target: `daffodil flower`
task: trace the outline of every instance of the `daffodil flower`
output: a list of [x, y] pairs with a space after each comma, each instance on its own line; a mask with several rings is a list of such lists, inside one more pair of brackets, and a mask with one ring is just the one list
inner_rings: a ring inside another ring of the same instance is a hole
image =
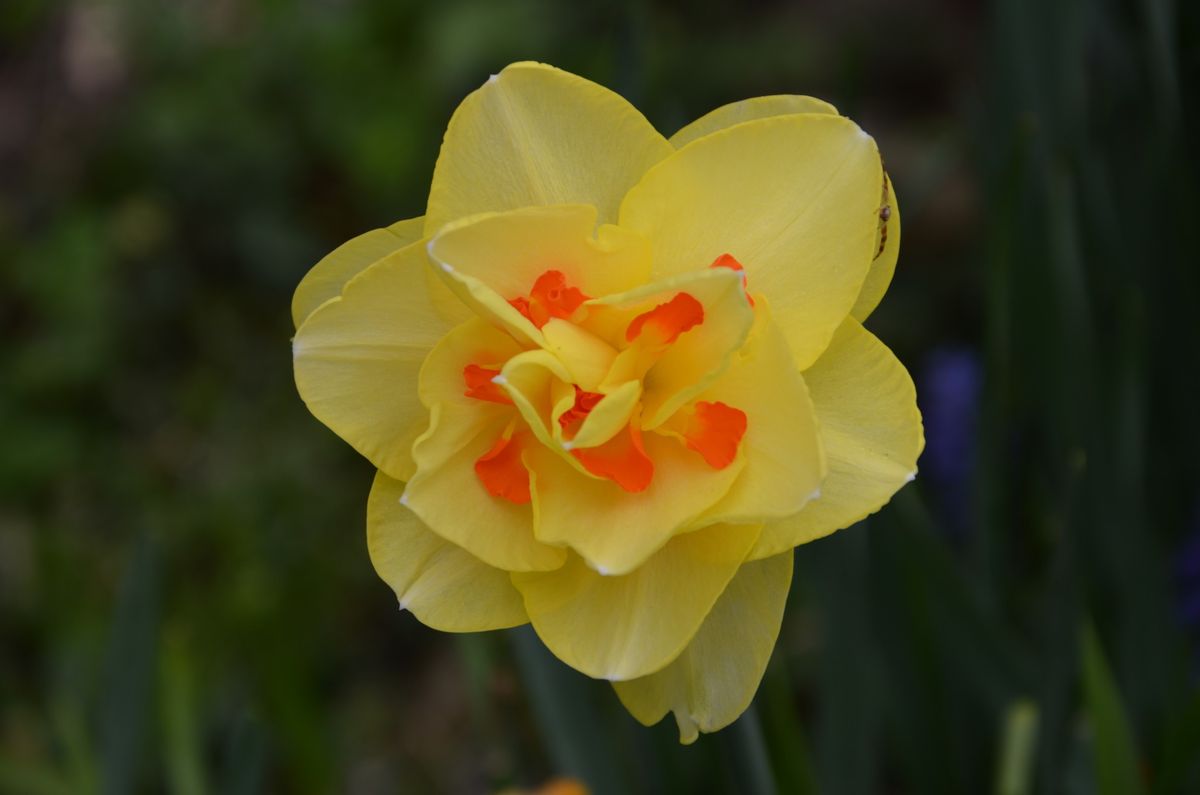
[[319, 262], [300, 283], [293, 301], [296, 386], [313, 414], [378, 467], [368, 504], [367, 535], [372, 563], [406, 609], [432, 628], [459, 633], [531, 624], [556, 657], [588, 676], [610, 680], [629, 711], [647, 726], [674, 711], [684, 743], [731, 723], [750, 704], [776, 640], [792, 575], [792, 548], [848, 526], [877, 510], [914, 475], [924, 438], [911, 379], [892, 353], [862, 325], [890, 283], [899, 245], [899, 211], [874, 140], [827, 103], [801, 96], [764, 97], [726, 105], [665, 139], [623, 98], [584, 79], [538, 63], [509, 66], [464, 100], [450, 122], [432, 180], [426, 214], [352, 239]]

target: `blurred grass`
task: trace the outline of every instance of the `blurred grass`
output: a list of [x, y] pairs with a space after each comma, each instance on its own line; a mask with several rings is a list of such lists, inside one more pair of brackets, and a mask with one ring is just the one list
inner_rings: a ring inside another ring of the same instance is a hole
[[[1200, 792], [1200, 588], [1186, 542], [1200, 535], [1200, 343], [1195, 140], [1200, 8], [1167, 0], [820, 3], [554, 3], [538, 0], [156, 3], [145, 0], [9, 0], [0, 16], [0, 577], [0, 792], [491, 792], [576, 774], [600, 793], [769, 791], [850, 793], [1061, 792]], [[443, 126], [457, 101], [507, 61], [541, 58], [621, 90], [666, 132], [726, 100], [787, 91], [827, 97], [879, 140], [905, 210], [904, 248], [895, 285], [869, 324], [916, 374], [923, 402], [936, 352], [952, 346], [982, 361], [983, 386], [969, 423], [930, 422], [930, 456], [953, 442], [952, 478], [927, 473], [875, 518], [797, 551], [797, 575], [783, 633], [754, 712], [726, 732], [681, 749], [671, 720], [644, 730], [622, 710], [608, 687], [567, 672], [523, 631], [459, 639], [431, 633], [400, 613], [366, 559], [362, 529], [369, 468], [307, 415], [290, 382], [288, 298], [301, 273], [324, 252], [357, 232], [420, 213]]]

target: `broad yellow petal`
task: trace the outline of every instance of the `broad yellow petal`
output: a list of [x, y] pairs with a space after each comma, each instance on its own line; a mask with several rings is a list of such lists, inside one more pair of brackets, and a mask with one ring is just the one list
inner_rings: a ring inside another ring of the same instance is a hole
[[530, 504], [516, 504], [490, 494], [475, 472], [475, 462], [489, 451], [519, 415], [515, 407], [465, 396], [463, 372], [466, 365], [501, 363], [521, 350], [509, 336], [478, 319], [458, 327], [444, 338], [430, 354], [420, 374], [420, 397], [430, 409], [429, 428], [412, 447], [416, 470], [405, 491], [404, 502], [434, 533], [463, 548], [488, 565], [507, 570], [545, 570], [559, 567], [565, 558], [565, 551], [536, 541], [533, 534], [533, 514]]
[[882, 507], [900, 488], [916, 476], [916, 463], [925, 443], [912, 379], [890, 350], [852, 318], [845, 320], [826, 352], [804, 375], [817, 414], [819, 430], [828, 466], [828, 475], [822, 484], [820, 496], [793, 517], [767, 524], [752, 558], [771, 556], [853, 524]]
[[472, 216], [445, 226], [431, 241], [430, 253], [434, 261], [458, 273], [478, 279], [507, 300], [527, 296], [540, 276], [552, 270], [561, 272], [569, 285], [592, 297], [628, 290], [645, 283], [650, 272], [649, 241], [627, 230], [608, 224], [597, 227], [597, 209], [587, 204], [526, 207], [510, 211]]
[[426, 234], [432, 234], [446, 223], [476, 213], [508, 210], [531, 205], [588, 204], [598, 207], [601, 222], [614, 221], [621, 198], [649, 167], [671, 153], [672, 147], [635, 108], [618, 95], [587, 80], [546, 65], [526, 62], [510, 65], [463, 101], [450, 120], [433, 176], [426, 217]]
[[838, 115], [837, 108], [822, 100], [802, 95], [775, 95], [746, 99], [721, 106], [687, 125], [669, 138], [670, 143], [677, 148], [681, 148], [692, 141], [734, 125], [753, 120], [791, 114], [812, 113]]
[[587, 476], [562, 460], [560, 456], [540, 446], [531, 450], [527, 460], [533, 473], [532, 483], [536, 538], [548, 544], [570, 544], [593, 568], [613, 576], [633, 571], [727, 492], [745, 463], [741, 456], [723, 470], [712, 469], [701, 457], [676, 440], [648, 432], [643, 437], [644, 448], [655, 466], [650, 485], [642, 492], [627, 492], [611, 480]]
[[898, 259], [901, 234], [900, 223], [900, 213], [894, 186], [889, 177], [885, 176], [886, 191], [881, 209], [887, 216], [886, 222], [881, 222], [880, 237], [876, 255], [851, 313], [854, 318], [863, 323], [878, 305], [890, 285]]
[[765, 297], [757, 300], [755, 326], [747, 343], [735, 356], [730, 367], [699, 399], [706, 401], [718, 401], [745, 412], [747, 419], [746, 432], [741, 442], [746, 465], [725, 497], [710, 510], [705, 518], [714, 521], [758, 521], [789, 516], [800, 510], [818, 490], [827, 470], [818, 434], [815, 412], [804, 379], [794, 365], [785, 339], [773, 321]]
[[528, 622], [520, 594], [513, 586], [507, 572], [484, 564], [465, 550], [446, 541], [426, 528], [412, 512], [399, 503], [405, 485], [379, 472], [373, 484], [367, 508], [367, 541], [371, 560], [378, 574], [396, 593], [402, 609], [408, 609], [423, 623], [435, 629], [452, 632], [473, 632], [517, 626]]
[[308, 271], [297, 287], [292, 300], [292, 315], [296, 329], [318, 307], [326, 301], [340, 295], [346, 282], [370, 265], [388, 255], [419, 240], [422, 236], [424, 217], [397, 222], [386, 228], [372, 230], [349, 240], [324, 257]]
[[[722, 106], [684, 127], [669, 139], [673, 146], [680, 148], [699, 138], [743, 122], [783, 115], [807, 113], [819, 113], [839, 115], [835, 107], [826, 102], [812, 97], [796, 95], [777, 95], [747, 99]], [[851, 314], [860, 321], [865, 321], [881, 300], [891, 281], [897, 261], [900, 233], [899, 209], [894, 194], [894, 186], [885, 178], [885, 194], [883, 202], [890, 216], [886, 222], [886, 231], [881, 234], [878, 250]]]
[[620, 223], [652, 239], [654, 275], [663, 276], [707, 267], [723, 254], [731, 254], [745, 269], [750, 291], [767, 295], [799, 368], [807, 368], [820, 354], [856, 300], [875, 252], [883, 171], [874, 141], [847, 118], [825, 114], [795, 114], [745, 122], [696, 140], [650, 170], [622, 203]]
[[[645, 373], [642, 422], [645, 429], [657, 428], [682, 406], [702, 392], [725, 370], [734, 354], [743, 344], [754, 322], [754, 314], [745, 295], [741, 273], [718, 267], [666, 278], [649, 285], [589, 302], [588, 306], [605, 307], [629, 321], [638, 312], [649, 309], [681, 293], [691, 296], [703, 306], [703, 321], [683, 333], [658, 357]], [[639, 375], [635, 366], [627, 373], [618, 361], [609, 377], [609, 386], [615, 386]], [[615, 332], [623, 335], [626, 326], [620, 323]], [[626, 355], [636, 354], [636, 349], [629, 349]]]
[[779, 632], [792, 575], [793, 554], [789, 552], [744, 564], [722, 594], [687, 648], [665, 669], [645, 677], [614, 683], [614, 687], [623, 704], [643, 725], [654, 725], [670, 710], [675, 714], [682, 744], [692, 744], [702, 732], [715, 732], [736, 720], [749, 706], [767, 666]]
[[359, 273], [346, 284], [340, 296], [328, 300], [306, 318], [293, 340], [294, 373], [299, 393], [314, 415], [385, 473], [397, 479], [407, 479], [413, 472], [411, 445], [424, 428], [429, 414], [418, 400], [416, 385], [418, 372], [428, 352], [451, 328], [432, 307], [424, 288], [425, 246], [418, 242], [393, 253]]
[[602, 576], [573, 554], [557, 572], [513, 574], [513, 582], [522, 593], [528, 615], [540, 638], [559, 659], [589, 676], [614, 680], [638, 678], [663, 668], [683, 651], [736, 571], [759, 533], [756, 526], [715, 525], [676, 537], [638, 569], [623, 576]]

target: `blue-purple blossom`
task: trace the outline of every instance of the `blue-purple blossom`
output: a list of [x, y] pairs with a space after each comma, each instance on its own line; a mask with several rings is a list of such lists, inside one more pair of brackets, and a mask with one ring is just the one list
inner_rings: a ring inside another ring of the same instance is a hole
[[979, 399], [982, 385], [982, 369], [977, 352], [967, 347], [938, 348], [928, 355], [920, 371], [918, 392], [924, 417], [927, 444], [922, 460], [922, 471], [933, 489], [936, 508], [944, 525], [952, 535], [962, 535], [970, 524], [970, 491], [976, 453]]

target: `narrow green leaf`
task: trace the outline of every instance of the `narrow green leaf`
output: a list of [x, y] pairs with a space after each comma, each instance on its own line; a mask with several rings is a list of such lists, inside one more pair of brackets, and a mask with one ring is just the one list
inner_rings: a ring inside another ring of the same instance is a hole
[[1001, 742], [996, 788], [997, 795], [1028, 795], [1032, 790], [1032, 785], [1038, 723], [1038, 709], [1032, 700], [1022, 699], [1013, 704], [1007, 712]]
[[202, 795], [207, 791], [202, 760], [203, 753], [201, 735], [197, 714], [193, 667], [187, 649], [179, 638], [173, 638], [166, 646], [160, 662], [161, 707], [167, 778], [170, 790], [176, 795]]
[[812, 579], [816, 601], [821, 605], [824, 640], [820, 662], [820, 699], [822, 710], [816, 745], [821, 791], [860, 795], [879, 791], [877, 762], [881, 741], [881, 688], [885, 686], [871, 623], [868, 542], [869, 525], [860, 525], [803, 548], [797, 554], [797, 560]]
[[1097, 784], [1100, 795], [1139, 795], [1145, 792], [1144, 782], [1138, 768], [1138, 756], [1121, 698], [1093, 627], [1089, 624], [1084, 628], [1082, 636], [1082, 671], [1085, 703], [1092, 731]]
[[816, 795], [816, 780], [810, 748], [796, 711], [796, 705], [788, 669], [778, 652], [768, 667], [756, 701], [760, 708], [765, 738], [780, 791], [800, 795]]
[[157, 551], [150, 540], [144, 538], [137, 546], [122, 583], [113, 617], [105, 670], [105, 687], [99, 719], [101, 751], [101, 791], [107, 795], [134, 791], [142, 755], [147, 714], [153, 694], [159, 611], [159, 565]]

